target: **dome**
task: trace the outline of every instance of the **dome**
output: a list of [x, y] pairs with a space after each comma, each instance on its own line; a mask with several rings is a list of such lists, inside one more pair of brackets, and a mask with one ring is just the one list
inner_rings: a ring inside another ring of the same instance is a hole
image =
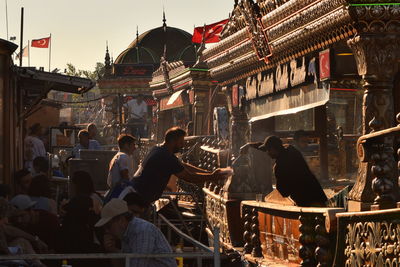
[[[128, 48], [121, 53], [114, 62], [116, 64], [135, 64], [139, 63], [144, 64], [159, 64], [160, 58], [163, 54], [164, 51], [165, 35], [163, 27], [159, 27], [148, 31], [142, 34], [131, 43]], [[191, 40], [192, 39], [192, 35], [185, 31], [174, 27], [167, 27], [167, 61], [172, 62], [181, 60], [185, 62], [195, 62], [196, 56], [195, 48]]]

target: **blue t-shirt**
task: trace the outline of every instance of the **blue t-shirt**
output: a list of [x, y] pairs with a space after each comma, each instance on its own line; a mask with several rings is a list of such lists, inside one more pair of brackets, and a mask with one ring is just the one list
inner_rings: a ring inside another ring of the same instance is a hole
[[153, 147], [144, 160], [142, 164], [143, 169], [141, 175], [133, 179], [133, 186], [136, 191], [141, 195], [146, 202], [150, 203], [160, 198], [169, 181], [171, 175], [176, 174], [184, 170], [184, 168], [175, 155], [169, 152], [165, 147], [161, 146]]

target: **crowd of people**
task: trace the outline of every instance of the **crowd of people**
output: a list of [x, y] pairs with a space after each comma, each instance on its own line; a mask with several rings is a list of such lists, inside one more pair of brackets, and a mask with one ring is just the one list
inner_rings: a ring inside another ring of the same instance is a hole
[[[127, 134], [120, 135], [117, 139], [119, 150], [110, 162], [107, 183], [110, 189], [105, 195], [95, 191], [93, 178], [88, 172], [80, 170], [69, 175], [70, 190], [68, 199], [57, 202], [52, 191], [49, 175], [49, 163], [43, 152], [39, 137], [41, 127], [35, 126], [26, 140], [26, 150], [30, 153], [25, 162], [25, 168], [15, 172], [13, 191], [6, 185], [0, 185], [0, 253], [4, 255], [23, 254], [57, 253], [61, 254], [72, 253], [128, 253], [151, 254], [169, 253], [173, 250], [161, 231], [147, 220], [152, 204], [161, 197], [172, 175], [190, 182], [195, 183], [226, 178], [219, 169], [211, 173], [182, 162], [174, 155], [184, 147], [185, 131], [177, 127], [169, 129], [165, 135], [165, 142], [153, 148], [144, 159], [138, 171], [134, 172], [132, 155], [136, 148], [136, 138]], [[176, 266], [175, 258], [132, 258], [129, 266]], [[71, 153], [77, 158], [81, 149], [91, 149], [99, 146], [97, 141], [91, 138], [91, 128], [80, 131], [78, 136], [80, 141]], [[32, 259], [33, 260], [0, 261], [0, 266], [60, 266], [61, 261]], [[117, 259], [104, 260], [88, 259], [67, 261], [73, 266], [120, 266], [125, 261]]]

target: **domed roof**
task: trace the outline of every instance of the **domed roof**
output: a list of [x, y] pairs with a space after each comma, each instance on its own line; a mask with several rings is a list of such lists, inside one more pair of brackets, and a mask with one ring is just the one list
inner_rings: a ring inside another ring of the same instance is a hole
[[195, 48], [191, 40], [192, 39], [192, 35], [185, 31], [174, 27], [167, 27], [167, 38], [165, 36], [163, 27], [159, 27], [148, 31], [142, 34], [131, 43], [128, 48], [121, 53], [114, 62], [116, 64], [134, 64], [138, 63], [145, 64], [159, 64], [160, 58], [163, 54], [164, 50], [165, 39], [168, 39], [166, 43], [167, 47], [167, 61], [171, 62], [181, 60], [185, 62], [194, 62], [196, 58]]

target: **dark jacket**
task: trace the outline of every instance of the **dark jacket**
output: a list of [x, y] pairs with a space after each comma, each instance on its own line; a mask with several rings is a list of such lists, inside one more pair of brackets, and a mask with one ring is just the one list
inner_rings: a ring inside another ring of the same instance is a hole
[[285, 147], [276, 160], [274, 171], [277, 182], [276, 187], [282, 196], [286, 197], [290, 197], [295, 201], [296, 205], [306, 207], [315, 205], [324, 206], [327, 199], [325, 194], [323, 191], [321, 186], [316, 178], [309, 168], [300, 151], [289, 145], [290, 146]]

